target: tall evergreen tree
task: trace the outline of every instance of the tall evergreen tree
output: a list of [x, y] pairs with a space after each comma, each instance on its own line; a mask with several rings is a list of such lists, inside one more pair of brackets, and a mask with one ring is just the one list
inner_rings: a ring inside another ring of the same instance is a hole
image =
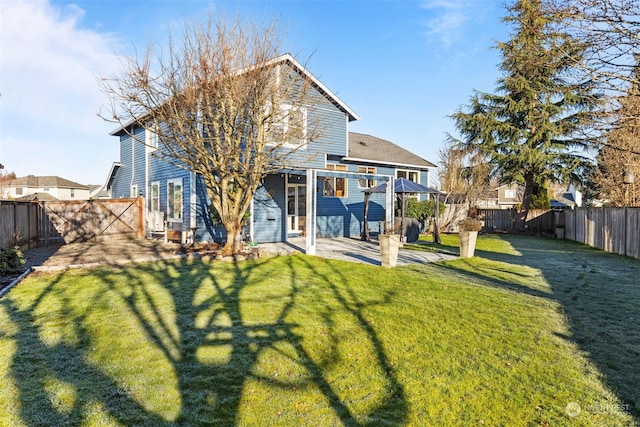
[[520, 181], [525, 187], [519, 213], [520, 227], [524, 226], [535, 188], [545, 188], [546, 181], [577, 180], [590, 162], [583, 149], [591, 143], [585, 131], [592, 119], [593, 112], [599, 101], [593, 92], [593, 82], [577, 73], [573, 65], [585, 50], [585, 46], [569, 35], [558, 30], [553, 16], [545, 12], [543, 0], [519, 0], [507, 8], [508, 15], [502, 20], [514, 28], [509, 41], [496, 43], [503, 58], [500, 68], [504, 74], [497, 82], [497, 94], [475, 92], [466, 111], [460, 110], [452, 115], [457, 130], [462, 135], [461, 146], [468, 150], [476, 150], [486, 155], [497, 178], [504, 182]]

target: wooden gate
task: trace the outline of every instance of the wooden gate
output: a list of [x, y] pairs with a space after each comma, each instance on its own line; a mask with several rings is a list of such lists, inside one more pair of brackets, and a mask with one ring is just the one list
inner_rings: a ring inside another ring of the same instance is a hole
[[66, 243], [85, 241], [95, 239], [103, 239], [132, 238], [143, 237], [144, 233], [143, 214], [143, 205], [141, 197], [134, 199], [119, 199], [76, 201], [40, 202], [41, 211], [40, 240], [44, 242], [51, 240], [61, 239]]

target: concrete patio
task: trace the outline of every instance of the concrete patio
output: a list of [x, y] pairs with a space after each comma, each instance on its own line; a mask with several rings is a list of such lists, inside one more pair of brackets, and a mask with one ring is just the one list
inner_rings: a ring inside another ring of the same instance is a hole
[[[366, 241], [350, 238], [318, 238], [316, 242], [316, 256], [331, 259], [335, 259], [353, 262], [357, 262], [375, 265], [381, 265], [379, 246], [377, 240]], [[458, 258], [456, 256], [443, 253], [411, 250], [400, 248], [399, 252], [397, 266], [428, 263]], [[290, 238], [288, 242], [268, 243], [260, 243], [261, 250], [272, 253], [281, 254], [296, 252], [305, 253], [305, 237]]]

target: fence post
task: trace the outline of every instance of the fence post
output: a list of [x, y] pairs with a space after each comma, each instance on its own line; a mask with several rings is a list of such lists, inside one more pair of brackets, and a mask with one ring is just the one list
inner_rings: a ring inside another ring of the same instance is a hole
[[31, 217], [33, 216], [31, 215], [32, 205], [30, 204], [28, 205], [27, 206], [27, 235], [28, 233], [27, 240], [27, 248], [29, 249], [31, 248], [32, 236]]
[[13, 201], [13, 230], [12, 235], [14, 242], [14, 246], [19, 244], [18, 236], [19, 238], [18, 231], [17, 210], [17, 202]]
[[143, 205], [143, 201], [142, 197], [138, 197], [137, 199], [138, 217], [138, 236], [139, 238], [143, 238], [145, 237], [144, 232], [144, 228]]
[[627, 245], [628, 225], [628, 210], [626, 206], [624, 208], [624, 226], [623, 230], [624, 234], [624, 255], [627, 256], [628, 254], [627, 249]]

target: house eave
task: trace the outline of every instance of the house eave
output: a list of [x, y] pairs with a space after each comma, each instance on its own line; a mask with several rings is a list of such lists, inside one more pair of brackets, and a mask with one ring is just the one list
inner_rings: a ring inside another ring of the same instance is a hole
[[362, 158], [346, 157], [342, 160], [346, 162], [361, 163], [368, 163], [384, 165], [388, 165], [398, 167], [402, 167], [414, 169], [427, 170], [431, 168], [435, 168], [436, 166], [432, 164], [430, 166], [405, 163], [400, 162], [396, 162], [385, 160], [377, 160]]
[[[288, 62], [304, 76], [311, 81], [314, 87], [315, 87], [337, 107], [347, 114], [349, 122], [361, 120], [357, 113], [352, 109], [333, 92], [327, 87], [289, 53], [286, 53], [270, 60], [263, 65], [271, 65], [283, 62]], [[141, 121], [139, 117], [138, 119], [133, 119], [115, 129], [108, 134], [111, 136], [120, 136], [125, 130]], [[239, 69], [238, 73], [242, 73], [244, 71]]]
[[108, 191], [110, 191], [112, 185], [114, 180], [115, 180], [115, 176], [117, 172], [122, 165], [122, 163], [118, 162], [114, 162], [112, 165], [111, 169], [104, 187], [103, 188]]
[[287, 53], [275, 58], [267, 63], [268, 64], [283, 62], [290, 62], [293, 66], [299, 70], [312, 82], [315, 87], [348, 115], [350, 122], [360, 120], [360, 117], [343, 101], [309, 71], [289, 53]]

